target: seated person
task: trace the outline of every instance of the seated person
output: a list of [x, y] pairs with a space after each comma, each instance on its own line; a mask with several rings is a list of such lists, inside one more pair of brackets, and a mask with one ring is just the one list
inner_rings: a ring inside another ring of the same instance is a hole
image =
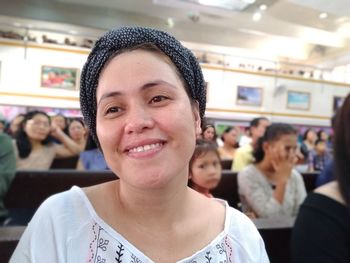
[[238, 174], [238, 180], [239, 194], [241, 199], [243, 212], [248, 213], [254, 213], [256, 217], [265, 218], [284, 216], [296, 216], [300, 205], [306, 196], [306, 192], [303, 180], [301, 176], [293, 167], [296, 161], [297, 139], [297, 134], [293, 127], [287, 124], [280, 124], [276, 123], [269, 126], [266, 130], [264, 136], [259, 139], [256, 150], [254, 151], [255, 163], [250, 165]]
[[0, 133], [0, 190], [0, 225], [2, 225], [8, 216], [8, 212], [4, 205], [3, 200], [7, 192], [13, 178], [14, 178], [16, 169], [16, 161], [15, 154], [12, 142], [11, 137], [4, 133]]
[[331, 155], [328, 153], [327, 149], [326, 142], [320, 139], [316, 139], [314, 150], [309, 151], [308, 160], [308, 171], [311, 172], [318, 171], [322, 171], [325, 167], [326, 163], [331, 159]]
[[[30, 111], [25, 116], [16, 135], [15, 141], [16, 163], [17, 169], [37, 169], [44, 170], [49, 169], [54, 159], [74, 156], [80, 154], [80, 149], [78, 145], [58, 127], [51, 128], [49, 116], [45, 112], [39, 111]], [[54, 144], [51, 138], [51, 135], [62, 142], [62, 144]]]
[[234, 161], [232, 165], [232, 169], [234, 172], [238, 172], [242, 170], [254, 161], [253, 152], [253, 150], [256, 146], [257, 142], [260, 137], [264, 135], [266, 128], [270, 123], [268, 119], [264, 117], [257, 117], [259, 118], [254, 118], [250, 123], [251, 142], [237, 149], [235, 153]]
[[350, 185], [350, 155], [349, 151], [350, 139], [349, 135], [350, 131], [349, 121], [350, 117], [350, 96], [347, 96], [342, 107], [338, 110], [335, 122], [334, 133], [334, 165], [336, 173], [336, 180], [319, 187], [309, 194], [301, 206], [297, 219], [293, 228], [291, 246], [291, 258], [293, 263], [302, 263], [317, 262], [326, 263], [330, 262], [335, 263], [346, 263], [350, 262]]
[[86, 146], [84, 151], [80, 153], [80, 156], [78, 161], [77, 168], [79, 170], [107, 170], [109, 169], [102, 153], [92, 138], [89, 134], [87, 141]]
[[237, 132], [235, 128], [233, 127], [230, 127], [226, 128], [221, 136], [221, 140], [222, 140], [224, 144], [220, 147], [218, 147], [218, 151], [220, 155], [221, 159], [230, 159], [232, 160], [236, 151], [237, 145]]
[[201, 139], [197, 140], [195, 150], [190, 161], [189, 184], [191, 188], [208, 197], [213, 197], [209, 190], [216, 188], [220, 181], [221, 177], [221, 168], [220, 157], [218, 152], [214, 144], [210, 142]]

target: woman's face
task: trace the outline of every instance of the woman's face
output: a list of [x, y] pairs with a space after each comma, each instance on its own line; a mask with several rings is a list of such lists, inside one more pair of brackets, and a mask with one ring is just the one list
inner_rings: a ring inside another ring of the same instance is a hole
[[58, 126], [61, 130], [64, 130], [66, 127], [66, 121], [64, 117], [60, 115], [56, 115], [58, 116], [53, 117], [52, 121], [52, 125]]
[[279, 139], [275, 141], [269, 142], [268, 141], [267, 146], [265, 149], [265, 155], [270, 157], [271, 158], [279, 158], [285, 159], [290, 158], [292, 159], [297, 157], [297, 135], [293, 134], [288, 134], [284, 135], [281, 135]]
[[235, 129], [231, 129], [229, 132], [225, 133], [223, 137], [224, 137], [224, 142], [232, 146], [235, 146], [237, 142], [237, 131]]
[[34, 115], [32, 119], [26, 121], [24, 125], [24, 130], [26, 133], [29, 139], [33, 141], [42, 141], [47, 138], [50, 132], [50, 122], [48, 117], [44, 115], [39, 113], [39, 114]]
[[161, 55], [140, 50], [130, 51], [114, 57], [101, 74], [96, 95], [97, 103], [96, 132], [108, 166], [125, 182], [133, 187], [149, 189], [162, 187], [176, 178], [187, 182], [188, 174], [188, 164], [194, 150], [196, 134], [200, 133], [200, 118], [197, 104], [191, 103], [180, 79], [172, 66]]
[[219, 183], [221, 176], [221, 167], [220, 160], [215, 152], [211, 151], [201, 155], [192, 163], [190, 177], [191, 180], [196, 187], [205, 190], [210, 190], [216, 188]]
[[315, 142], [317, 137], [316, 133], [312, 130], [310, 130], [307, 134], [307, 138], [306, 136], [307, 141], [314, 143]]
[[210, 141], [214, 140], [215, 134], [215, 129], [213, 127], [209, 127], [205, 129], [203, 133], [203, 139]]
[[68, 129], [69, 135], [74, 141], [78, 141], [85, 137], [85, 127], [78, 121], [75, 120], [71, 122]]

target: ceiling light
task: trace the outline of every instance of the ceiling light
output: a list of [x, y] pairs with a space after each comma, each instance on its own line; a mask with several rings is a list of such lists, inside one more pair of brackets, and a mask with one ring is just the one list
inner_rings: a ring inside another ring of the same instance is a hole
[[212, 1], [214, 0], [153, 0], [154, 5], [155, 4], [168, 6], [180, 8], [193, 9], [195, 10], [199, 8], [197, 7], [204, 8], [215, 8], [227, 10], [232, 11], [241, 11], [248, 7], [248, 6], [252, 4], [257, 0], [218, 0]]
[[262, 15], [261, 14], [260, 12], [255, 12], [257, 13], [254, 13], [252, 18], [254, 22], [255, 20], [256, 22], [261, 20]]
[[324, 19], [328, 17], [328, 14], [326, 13], [321, 13], [319, 16], [320, 19]]
[[265, 9], [266, 11], [267, 7], [265, 4], [263, 4], [259, 6], [260, 10], [264, 11]]

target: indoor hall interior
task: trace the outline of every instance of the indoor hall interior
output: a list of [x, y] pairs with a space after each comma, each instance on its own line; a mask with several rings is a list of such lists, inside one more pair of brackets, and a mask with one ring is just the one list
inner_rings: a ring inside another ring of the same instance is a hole
[[[194, 53], [202, 69], [206, 85], [207, 99], [205, 116], [207, 123], [213, 124], [217, 133], [217, 144], [222, 147], [221, 136], [227, 128], [234, 126], [237, 130], [238, 137], [243, 137], [252, 119], [265, 116], [271, 123], [289, 123], [298, 131], [298, 142], [302, 143], [304, 133], [309, 129], [325, 132], [330, 137], [334, 136], [331, 120], [350, 91], [350, 1], [346, 0], [148, 0], [0, 0], [0, 124], [7, 125], [19, 114], [38, 109], [44, 111], [51, 117], [61, 114], [70, 119], [82, 117], [79, 101], [80, 77], [83, 66], [96, 40], [108, 30], [124, 26], [138, 26], [155, 28], [171, 33]], [[19, 171], [6, 197], [6, 204], [12, 209], [22, 208], [25, 216], [31, 215], [48, 196], [68, 189], [73, 185], [86, 186], [114, 180], [116, 176], [109, 171], [91, 172], [75, 170], [78, 157], [53, 163], [50, 170], [37, 172], [29, 171]], [[264, 240], [271, 262], [290, 262], [290, 239], [295, 217], [284, 220], [259, 220], [255, 222]], [[224, 199], [234, 208], [241, 209], [237, 178], [237, 172], [231, 171], [232, 160], [222, 160], [223, 169], [221, 182], [212, 193], [216, 197]], [[16, 228], [0, 228], [0, 261], [10, 256], [25, 228], [21, 226]], [[307, 194], [315, 189], [318, 172], [308, 170], [307, 163], [299, 166]], [[88, 180], [82, 177], [88, 175]]]

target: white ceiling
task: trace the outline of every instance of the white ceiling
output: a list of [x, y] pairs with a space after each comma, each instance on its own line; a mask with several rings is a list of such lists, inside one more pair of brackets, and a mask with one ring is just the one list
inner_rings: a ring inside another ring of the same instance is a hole
[[[181, 0], [179, 4], [174, 5], [172, 0], [165, 0], [173, 6], [155, 5], [152, 0], [11, 0], [0, 0], [0, 23], [11, 23], [21, 17], [23, 23], [29, 23], [33, 26], [66, 31], [73, 30], [83, 35], [97, 36], [107, 29], [123, 25], [139, 25], [156, 27], [170, 32], [185, 42], [201, 43], [216, 50], [221, 50], [216, 46], [224, 46], [228, 48], [242, 48], [251, 50], [255, 53], [274, 58], [280, 57], [312, 63], [319, 63], [350, 54], [350, 0], [256, 0], [255, 3], [240, 12], [227, 11], [220, 9], [185, 5]], [[267, 10], [261, 11], [262, 17], [260, 21], [256, 22], [252, 20], [253, 14], [258, 11], [261, 4], [267, 5]], [[326, 11], [329, 16], [325, 19], [319, 19], [319, 14]], [[174, 21], [173, 27], [169, 27], [168, 18]], [[51, 23], [33, 22], [37, 20], [55, 22]], [[86, 27], [95, 28], [87, 31]]]

